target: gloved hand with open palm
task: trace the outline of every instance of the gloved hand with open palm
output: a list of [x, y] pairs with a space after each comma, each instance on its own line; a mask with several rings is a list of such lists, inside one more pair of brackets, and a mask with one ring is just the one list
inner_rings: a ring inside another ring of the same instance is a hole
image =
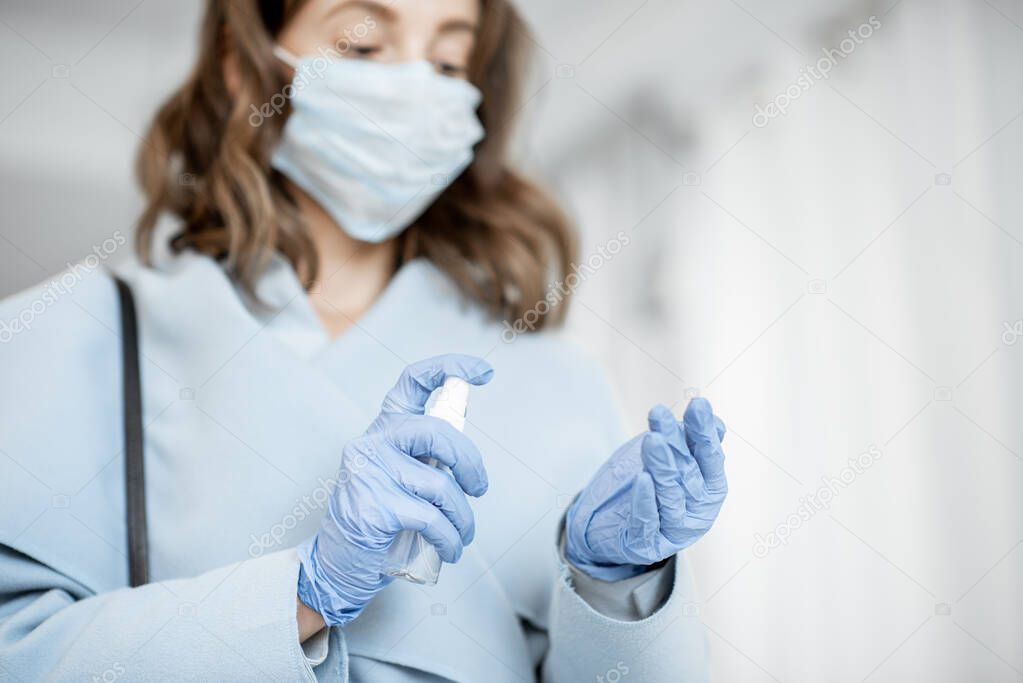
[[725, 432], [724, 424], [714, 415], [708, 401], [699, 397], [691, 401], [680, 424], [665, 406], [655, 406], [648, 415], [649, 430], [628, 441], [611, 456], [570, 507], [566, 520], [566, 557], [575, 566], [591, 577], [607, 581], [622, 580], [646, 571], [649, 566], [672, 556], [697, 541], [710, 529], [727, 494], [721, 442]]

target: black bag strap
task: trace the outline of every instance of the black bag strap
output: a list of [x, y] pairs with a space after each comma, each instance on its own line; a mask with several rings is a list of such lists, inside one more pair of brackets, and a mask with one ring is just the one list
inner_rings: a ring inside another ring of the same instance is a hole
[[127, 283], [115, 276], [114, 280], [117, 290], [120, 308], [122, 339], [123, 413], [127, 541], [130, 585], [134, 587], [149, 583], [149, 572], [147, 524], [145, 498], [144, 455], [144, 440], [141, 399], [141, 385], [136, 311], [132, 292]]

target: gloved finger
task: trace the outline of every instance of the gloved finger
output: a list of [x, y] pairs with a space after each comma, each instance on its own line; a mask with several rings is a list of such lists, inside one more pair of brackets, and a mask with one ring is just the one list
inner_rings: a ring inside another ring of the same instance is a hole
[[684, 453], [688, 453], [688, 448], [683, 438], [679, 424], [671, 410], [662, 404], [657, 404], [648, 413], [648, 425], [650, 431], [659, 433], [672, 448]]
[[463, 492], [450, 475], [436, 468], [407, 457], [401, 451], [389, 451], [381, 456], [387, 459], [389, 468], [396, 472], [402, 488], [438, 508], [448, 519], [458, 532], [463, 544], [467, 545], [473, 540], [475, 532], [475, 522], [474, 515]]
[[701, 398], [696, 398], [691, 401], [684, 414], [685, 434], [702, 474], [707, 490], [715, 491], [725, 488], [724, 455], [719, 436], [718, 424], [708, 400]]
[[683, 487], [690, 495], [694, 495], [703, 488], [704, 483], [698, 464], [692, 455], [683, 432], [682, 427], [668, 408], [662, 405], [656, 405], [648, 412], [648, 424], [651, 431], [662, 435], [674, 453], [676, 467], [681, 475]]
[[684, 534], [685, 496], [680, 480], [680, 473], [675, 463], [675, 457], [664, 438], [657, 432], [651, 432], [644, 437], [641, 447], [641, 457], [645, 471], [649, 474], [654, 486], [660, 530], [663, 535], [672, 543], [680, 543]]
[[649, 473], [642, 471], [635, 476], [632, 487], [632, 496], [629, 521], [626, 534], [626, 541], [627, 547], [641, 553], [652, 563], [663, 558], [649, 558], [649, 549], [653, 545], [659, 531], [660, 522], [654, 483]]
[[411, 364], [402, 373], [397, 382], [386, 395], [382, 404], [381, 412], [390, 413], [423, 414], [427, 400], [432, 392], [443, 384], [447, 377], [452, 376], [461, 378], [473, 385], [482, 385], [487, 383], [493, 375], [493, 369], [487, 361], [477, 357], [459, 354], [444, 354]]
[[719, 441], [723, 442], [724, 437], [727, 432], [727, 429], [725, 424], [719, 417], [715, 415], [714, 418], [716, 430], [718, 437]]
[[477, 497], [482, 495], [488, 490], [488, 477], [480, 451], [471, 439], [443, 420], [430, 416], [410, 416], [387, 435], [394, 446], [413, 458], [435, 458], [442, 464], [451, 469], [452, 474], [459, 485], [468, 494]]
[[444, 514], [434, 506], [414, 496], [405, 496], [406, 500], [395, 505], [394, 512], [402, 529], [408, 529], [421, 533], [425, 540], [435, 547], [441, 559], [449, 563], [457, 562], [463, 552], [463, 545], [459, 533]]

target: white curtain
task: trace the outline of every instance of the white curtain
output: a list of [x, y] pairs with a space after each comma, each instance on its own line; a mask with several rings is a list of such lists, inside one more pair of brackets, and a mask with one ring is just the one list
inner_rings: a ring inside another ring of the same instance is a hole
[[[679, 73], [716, 68], [712, 52], [703, 63], [670, 58], [686, 41], [658, 46], [664, 67], [599, 103], [562, 86], [545, 103], [593, 125], [545, 168], [573, 207], [584, 232], [583, 258], [622, 228], [633, 242], [582, 286], [569, 326], [610, 369], [632, 425], [640, 430], [647, 407], [658, 401], [681, 408], [694, 392], [708, 396], [731, 430], [726, 440], [731, 495], [715, 529], [693, 551], [716, 676], [721, 680], [993, 680], [1018, 680], [1023, 674], [1023, 504], [1023, 433], [1019, 421], [1023, 352], [1008, 331], [1023, 314], [1023, 207], [1018, 192], [1023, 166], [1023, 17], [1020, 3], [905, 2], [893, 7], [861, 2], [820, 10], [812, 21], [785, 23], [764, 2], [733, 13], [723, 50], [733, 43], [769, 41], [746, 62], [717, 72], [714, 91], [683, 91], [692, 78]], [[764, 128], [753, 126], [754, 103], [766, 103], [872, 14], [881, 26]], [[583, 72], [576, 89], [594, 92], [603, 73]], [[772, 532], [787, 536], [777, 548], [755, 547]]]

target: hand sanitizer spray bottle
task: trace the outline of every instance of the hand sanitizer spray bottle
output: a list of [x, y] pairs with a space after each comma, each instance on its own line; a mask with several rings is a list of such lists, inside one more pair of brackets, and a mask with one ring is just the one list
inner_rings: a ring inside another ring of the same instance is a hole
[[[388, 563], [387, 574], [419, 584], [433, 585], [437, 582], [442, 561], [435, 548], [416, 531], [404, 530], [395, 537], [388, 551]], [[455, 377], [448, 377], [442, 386], [434, 393], [431, 404], [427, 406], [425, 414], [444, 420], [460, 431], [464, 430], [469, 385], [462, 379]], [[425, 463], [448, 471], [434, 459], [428, 459]]]

